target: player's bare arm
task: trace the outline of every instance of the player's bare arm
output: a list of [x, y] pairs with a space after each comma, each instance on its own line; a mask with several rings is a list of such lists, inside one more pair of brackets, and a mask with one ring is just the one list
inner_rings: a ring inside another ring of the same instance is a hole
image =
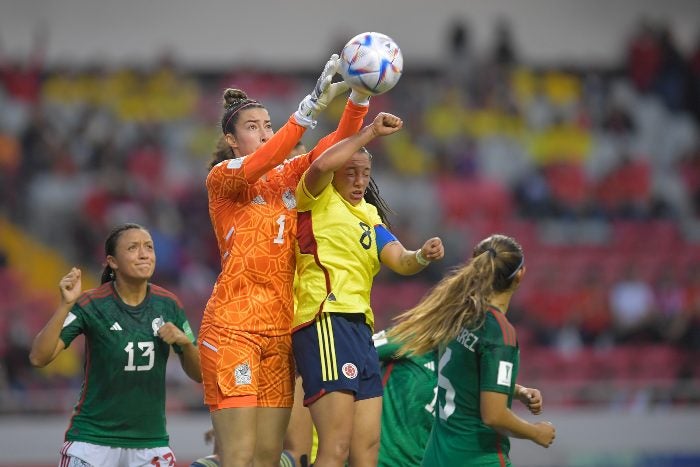
[[38, 333], [33, 342], [30, 353], [29, 358], [31, 364], [36, 367], [43, 367], [53, 361], [60, 352], [65, 349], [65, 345], [59, 337], [61, 330], [70, 310], [78, 299], [82, 293], [81, 270], [74, 267], [59, 281], [59, 288], [61, 296], [61, 301], [57, 309], [42, 330]]

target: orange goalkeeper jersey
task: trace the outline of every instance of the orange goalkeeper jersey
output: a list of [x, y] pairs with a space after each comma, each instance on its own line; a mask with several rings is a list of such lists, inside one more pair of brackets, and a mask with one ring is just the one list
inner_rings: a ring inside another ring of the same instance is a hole
[[223, 161], [212, 168], [206, 180], [209, 202], [209, 213], [221, 256], [221, 271], [205, 309], [201, 327], [213, 326], [268, 335], [280, 335], [290, 332], [293, 310], [293, 283], [295, 268], [294, 244], [297, 226], [295, 190], [300, 178], [312, 161], [331, 145], [359, 131], [368, 108], [348, 101], [337, 130], [321, 140], [311, 152], [287, 161], [283, 161], [302, 136], [304, 129], [291, 118], [271, 139], [249, 156]]

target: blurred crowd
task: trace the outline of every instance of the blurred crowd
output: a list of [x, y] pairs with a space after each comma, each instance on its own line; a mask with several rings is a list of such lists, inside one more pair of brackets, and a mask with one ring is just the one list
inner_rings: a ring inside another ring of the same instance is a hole
[[[625, 349], [647, 349], [646, 355], [666, 354], [673, 372], [662, 376], [675, 380], [700, 380], [700, 202], [700, 41], [692, 51], [680, 51], [669, 25], [641, 22], [622, 49], [618, 67], [602, 69], [580, 63], [541, 67], [522, 60], [507, 22], [498, 23], [490, 51], [473, 50], [468, 22], [455, 22], [448, 30], [444, 66], [405, 73], [395, 90], [372, 99], [370, 115], [388, 110], [404, 118], [405, 130], [370, 147], [378, 187], [393, 209], [392, 228], [408, 248], [416, 248], [419, 239], [435, 232], [445, 240], [447, 261], [412, 279], [398, 278], [384, 270], [377, 279], [372, 299], [378, 327], [388, 326], [396, 313], [412, 305], [449, 269], [470, 256], [474, 242], [495, 231], [514, 236], [524, 245], [528, 276], [512, 307], [511, 318], [518, 330], [525, 374], [557, 379], [557, 365], [528, 365], [527, 352], [545, 351], [545, 363], [556, 355], [571, 358], [601, 351], [608, 361]], [[32, 55], [21, 60], [7, 57], [0, 60], [0, 216], [97, 278], [104, 252], [102, 242], [111, 226], [127, 221], [145, 224], [154, 238], [158, 263], [155, 282], [179, 294], [195, 329], [219, 269], [219, 257], [209, 223], [204, 185], [208, 163], [220, 134], [221, 96], [225, 87], [239, 87], [268, 107], [276, 128], [290, 115], [314, 79], [313, 73], [270, 73], [257, 69], [234, 69], [223, 73], [182, 68], [174, 56], [165, 55], [149, 69], [98, 63], [87, 66], [44, 66], [45, 40], [39, 36]], [[62, 363], [60, 369], [43, 375], [30, 370], [26, 355], [30, 340], [56, 305], [57, 295], [32, 291], [9, 259], [9, 252], [0, 252], [0, 354], [4, 374], [0, 386], [17, 390], [79, 384], [79, 359]], [[303, 137], [307, 147], [335, 127], [342, 103], [326, 111], [318, 128]]]

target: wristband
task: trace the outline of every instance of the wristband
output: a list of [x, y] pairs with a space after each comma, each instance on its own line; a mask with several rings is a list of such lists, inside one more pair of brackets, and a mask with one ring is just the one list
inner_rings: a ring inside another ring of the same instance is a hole
[[357, 105], [366, 107], [369, 106], [370, 95], [356, 92], [357, 91], [352, 90], [349, 97], [350, 101]]
[[422, 253], [422, 249], [417, 249], [415, 255], [416, 260], [419, 265], [425, 266], [429, 265], [431, 261], [426, 259]]

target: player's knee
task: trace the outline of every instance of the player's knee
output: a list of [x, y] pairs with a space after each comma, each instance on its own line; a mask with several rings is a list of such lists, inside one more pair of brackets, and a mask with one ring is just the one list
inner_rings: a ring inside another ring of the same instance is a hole
[[221, 448], [221, 466], [249, 467], [253, 467], [254, 463], [255, 453], [253, 449], [247, 449], [244, 447], [240, 447], [237, 449], [233, 446]]
[[265, 446], [258, 445], [256, 448], [255, 457], [255, 465], [280, 465], [280, 460], [282, 452], [281, 447]]
[[365, 447], [368, 450], [378, 450], [380, 443], [380, 436], [378, 433], [376, 436], [368, 437]]
[[356, 450], [352, 450], [349, 454], [349, 461], [350, 465], [377, 465], [378, 455], [378, 449], [362, 450], [358, 449]]
[[357, 442], [353, 445], [349, 454], [350, 464], [353, 465], [376, 465], [378, 454], [380, 441], [380, 437], [378, 436], [368, 436], [363, 438], [359, 443]]
[[349, 458], [350, 450], [350, 444], [349, 440], [340, 440], [333, 442], [329, 443], [325, 446], [319, 445], [318, 457], [327, 457], [336, 461], [344, 461]]

